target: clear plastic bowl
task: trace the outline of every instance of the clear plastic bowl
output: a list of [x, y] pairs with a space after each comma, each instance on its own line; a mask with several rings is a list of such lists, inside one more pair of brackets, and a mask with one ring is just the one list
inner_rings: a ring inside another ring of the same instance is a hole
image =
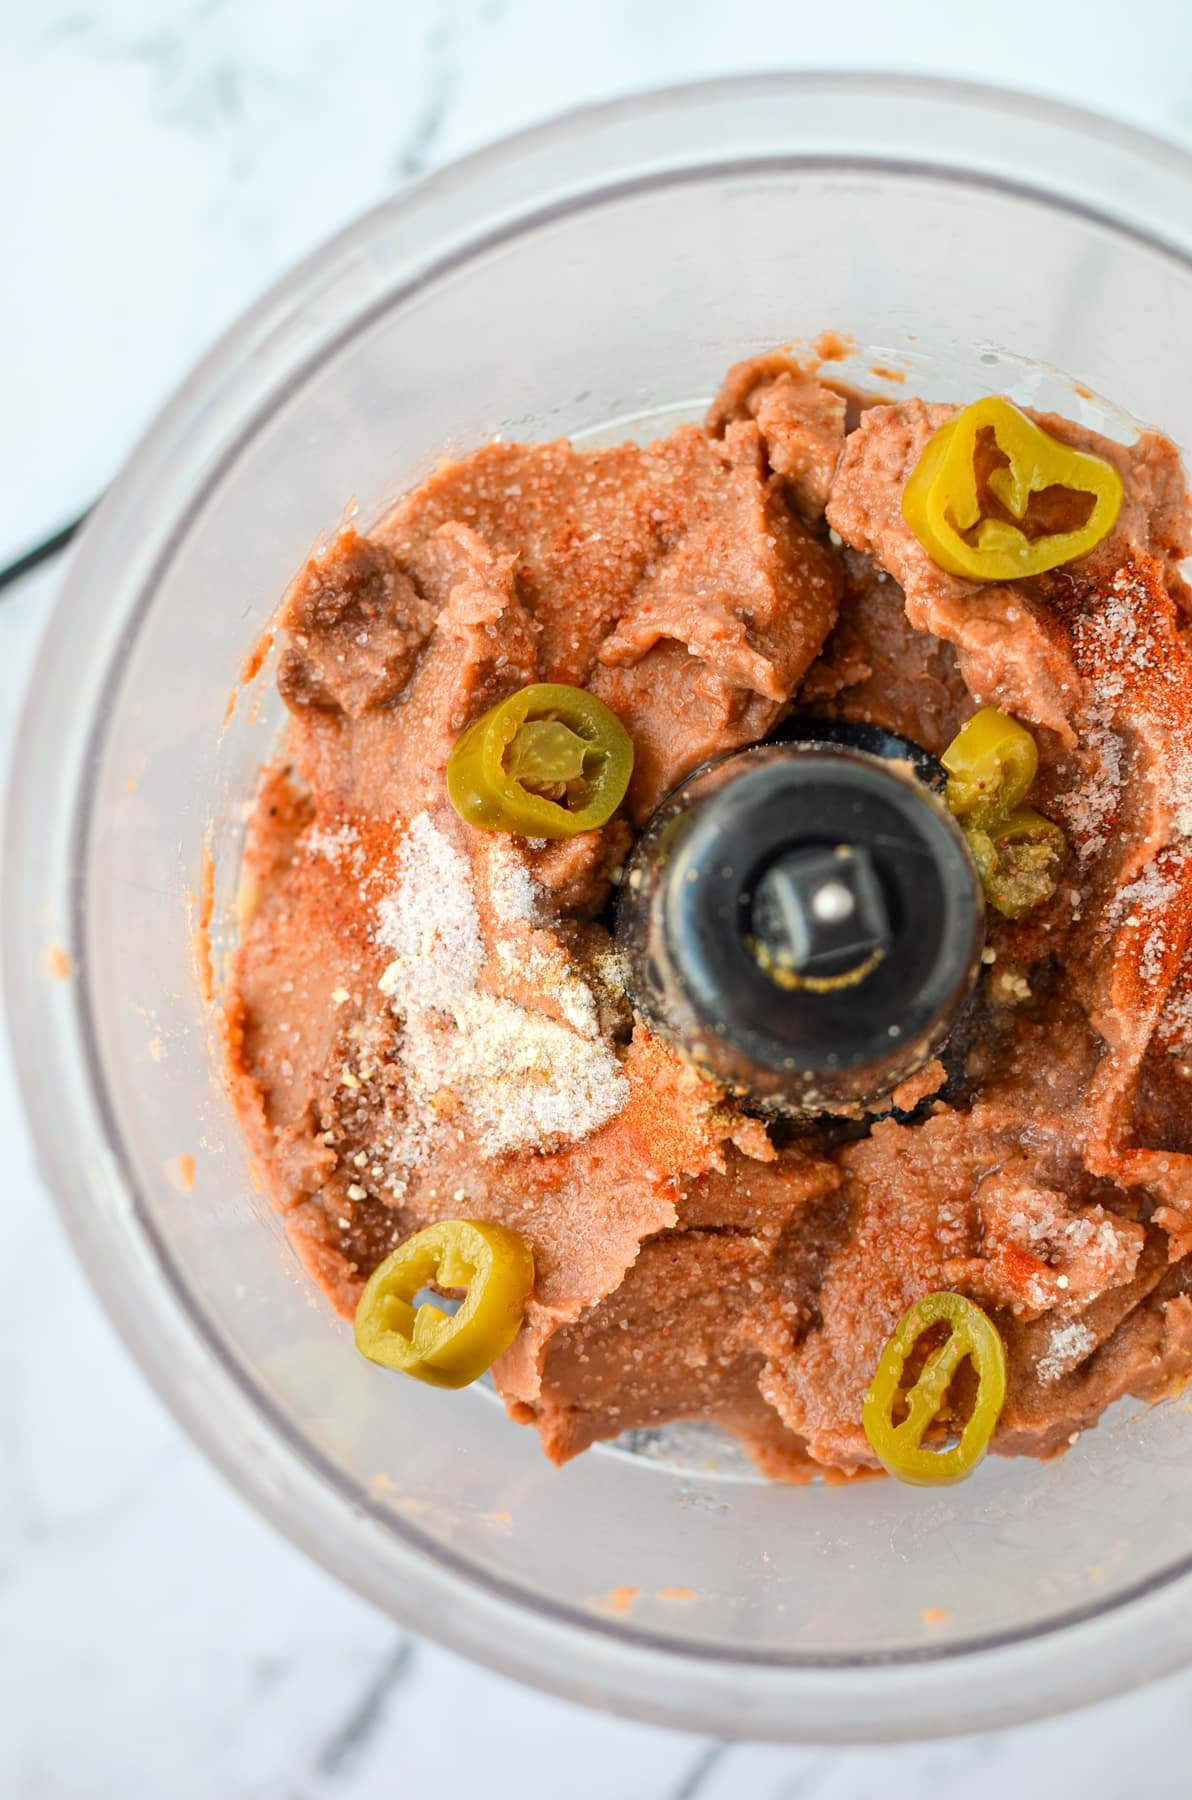
[[[921, 392], [960, 397], [999, 387], [1128, 431], [1099, 393], [1192, 446], [1192, 163], [1164, 144], [1063, 108], [972, 88], [875, 78], [807, 76], [731, 81], [628, 100], [546, 125], [434, 176], [353, 226], [278, 287], [208, 358], [160, 416], [90, 525], [43, 647], [23, 721], [8, 820], [4, 949], [16, 1054], [45, 1172], [96, 1287], [166, 1402], [242, 1491], [311, 1553], [402, 1622], [511, 1674], [587, 1701], [676, 1726], [763, 1737], [852, 1741], [965, 1730], [1073, 1705], [1176, 1666], [1192, 1652], [1192, 1434], [1184, 1405], [1122, 1410], [1055, 1465], [993, 1460], [969, 1484], [937, 1494], [888, 1484], [790, 1489], [757, 1482], [698, 1433], [591, 1453], [557, 1473], [483, 1390], [447, 1397], [371, 1368], [300, 1270], [248, 1169], [216, 1072], [194, 974], [191, 931], [204, 834], [216, 853], [215, 942], [224, 947], [244, 801], [279, 722], [267, 672], [224, 727], [229, 691], [292, 572], [352, 500], [366, 521], [443, 455], [493, 438], [637, 431], [699, 408], [732, 358], [831, 326], [862, 347], [842, 372], [901, 366]], [[74, 979], [47, 979], [44, 951], [67, 948]]]

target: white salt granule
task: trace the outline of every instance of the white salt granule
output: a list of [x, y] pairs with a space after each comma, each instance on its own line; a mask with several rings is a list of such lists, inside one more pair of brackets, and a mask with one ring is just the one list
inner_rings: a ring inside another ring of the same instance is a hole
[[1192, 845], [1183, 842], [1176, 850], [1166, 852], [1164, 867], [1153, 859], [1137, 878], [1114, 896], [1108, 910], [1111, 921], [1120, 928], [1143, 929], [1145, 934], [1137, 952], [1137, 965], [1140, 979], [1145, 988], [1154, 990], [1162, 979], [1173, 946], [1169, 938], [1169, 912], [1178, 899], [1186, 881]]
[[1060, 802], [1083, 857], [1093, 857], [1108, 842], [1105, 830], [1122, 783], [1121, 745], [1110, 726], [1124, 726], [1149, 745], [1156, 759], [1157, 784], [1170, 813], [1173, 840], [1192, 836], [1192, 734], [1182, 723], [1184, 670], [1169, 658], [1157, 633], [1150, 592], [1124, 569], [1116, 574], [1100, 608], [1074, 621], [1072, 641], [1085, 668], [1096, 671], [1098, 707], [1087, 739], [1101, 770]]
[[627, 1085], [616, 1059], [600, 1044], [581, 1037], [568, 1026], [493, 995], [477, 993], [455, 1002], [449, 1019], [426, 1012], [407, 1016], [402, 1059], [412, 1089], [420, 1089], [427, 1102], [444, 1087], [454, 1093], [470, 1119], [486, 1156], [580, 1139], [619, 1112], [627, 1097]]
[[467, 1116], [487, 1157], [521, 1149], [552, 1147], [584, 1137], [621, 1111], [629, 1088], [616, 1058], [600, 1036], [595, 998], [561, 950], [502, 940], [500, 925], [533, 924], [541, 912], [541, 896], [528, 871], [503, 847], [491, 855], [487, 876], [497, 927], [495, 954], [557, 1003], [566, 1023], [479, 988], [486, 955], [469, 862], [424, 812], [412, 822], [399, 850], [395, 889], [377, 908], [376, 939], [395, 953], [379, 982], [403, 1020], [399, 1056], [416, 1117], [401, 1147], [402, 1160], [415, 1160], [434, 1129], [437, 1100], [446, 1092]]
[[1179, 759], [1173, 753], [1169, 758], [1169, 785], [1166, 797], [1171, 808], [1175, 830], [1179, 837], [1192, 837], [1192, 758], [1186, 757]]
[[1046, 1349], [1035, 1365], [1037, 1378], [1041, 1383], [1052, 1383], [1068, 1373], [1096, 1346], [1096, 1336], [1090, 1328], [1077, 1319], [1053, 1327]]
[[1085, 774], [1064, 792], [1056, 796], [1055, 803], [1082, 860], [1092, 860], [1106, 848], [1121, 796], [1123, 777], [1123, 752], [1121, 740], [1112, 729], [1107, 716], [1100, 716], [1091, 721], [1084, 735], [1091, 766]]
[[433, 824], [428, 814], [422, 812], [412, 822], [399, 849], [396, 891], [377, 905], [376, 940], [397, 954], [381, 978], [381, 988], [406, 1012], [430, 1008], [444, 1010], [475, 989], [485, 958], [467, 859]]
[[304, 842], [309, 853], [323, 858], [338, 868], [348, 859], [349, 867], [356, 868], [359, 861], [359, 832], [353, 824], [346, 823], [329, 830], [315, 825], [308, 829]]
[[1192, 1042], [1192, 990], [1172, 994], [1167, 1000], [1161, 1018], [1161, 1033], [1171, 1046], [1181, 1046]]
[[[507, 843], [495, 836], [485, 842], [483, 872], [497, 927], [492, 948], [500, 964], [515, 972], [555, 1005], [569, 1025], [586, 1037], [595, 1038], [600, 1034], [599, 1011], [590, 986], [578, 974], [556, 939], [544, 929], [544, 894], [523, 861]], [[536, 938], [529, 937], [527, 929], [538, 932]]]
[[541, 891], [525, 864], [510, 847], [498, 840], [488, 843], [488, 878], [490, 898], [497, 921], [504, 924], [519, 923], [533, 924], [539, 921], [541, 906]]
[[1153, 859], [1132, 882], [1118, 891], [1113, 900], [1112, 909], [1127, 925], [1136, 926], [1145, 922], [1146, 915], [1161, 915], [1168, 909], [1180, 892], [1180, 869], [1171, 865], [1161, 869]]

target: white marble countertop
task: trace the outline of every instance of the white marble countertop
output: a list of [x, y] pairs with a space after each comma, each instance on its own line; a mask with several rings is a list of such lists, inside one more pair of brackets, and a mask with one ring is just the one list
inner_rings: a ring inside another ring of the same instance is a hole
[[[5, 279], [1, 284], [0, 565], [88, 505], [176, 380], [240, 309], [325, 234], [423, 168], [563, 107], [634, 87], [764, 66], [916, 68], [1036, 87], [1192, 142], [1192, 12], [1180, 1], [1008, 0], [991, 9], [857, 0], [846, 10], [767, 0], [716, 8], [677, 0], [614, 0], [584, 9], [549, 0], [52, 0], [3, 8], [5, 55], [0, 66], [0, 185], [5, 223]], [[5, 1052], [0, 1054], [0, 1133], [8, 1226], [0, 1279], [0, 1790], [4, 1800], [324, 1800], [362, 1800], [480, 1778], [487, 1796], [584, 1800], [911, 1800], [958, 1792], [977, 1800], [1008, 1792], [1185, 1800], [1192, 1673], [1069, 1720], [945, 1745], [833, 1752], [722, 1744], [616, 1722], [513, 1687], [401, 1633], [270, 1532], [196, 1455], [132, 1369], [67, 1250], [39, 1185]], [[0, 740], [6, 752], [33, 646], [61, 573], [58, 562], [7, 590], [0, 608]], [[477, 1770], [451, 1755], [462, 1724]]]

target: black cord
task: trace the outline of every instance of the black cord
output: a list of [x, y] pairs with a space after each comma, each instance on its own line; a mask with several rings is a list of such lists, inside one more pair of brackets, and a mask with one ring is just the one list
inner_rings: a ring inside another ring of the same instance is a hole
[[0, 592], [45, 562], [56, 556], [67, 547], [85, 522], [92, 509], [90, 507], [65, 524], [51, 536], [20, 555], [13, 561], [0, 569]]

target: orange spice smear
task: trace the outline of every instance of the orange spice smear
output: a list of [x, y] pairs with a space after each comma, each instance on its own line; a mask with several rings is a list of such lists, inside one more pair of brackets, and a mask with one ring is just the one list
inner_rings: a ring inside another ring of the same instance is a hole
[[[1110, 575], [1060, 571], [1049, 585], [1047, 614], [1061, 632], [1067, 650], [1092, 699], [1090, 743], [1117, 738], [1134, 738], [1149, 746], [1161, 773], [1150, 818], [1134, 829], [1133, 856], [1122, 866], [1102, 924], [1114, 937], [1105, 1002], [1128, 1018], [1153, 1022], [1181, 971], [1192, 937], [1192, 663], [1159, 562], [1137, 555]], [[1097, 850], [1116, 840], [1126, 791], [1119, 774], [1110, 793], [1094, 798], [1093, 809], [1066, 818], [1079, 850], [1087, 850], [1090, 830]]]
[[[730, 1139], [755, 1160], [772, 1161], [776, 1154], [761, 1123], [720, 1109], [720, 1090], [662, 1040], [638, 1026], [623, 1069], [629, 1084], [629, 1099], [620, 1120], [622, 1128], [637, 1135], [660, 1170], [668, 1176], [695, 1175], [723, 1165], [725, 1140]], [[705, 1105], [691, 1105], [692, 1098], [704, 1099]]]
[[[1148, 1187], [1158, 1202], [1151, 1217], [1168, 1233], [1172, 1258], [1192, 1252], [1192, 1157], [1140, 1142], [1137, 1118], [1144, 1073], [1148, 1107], [1156, 1114], [1181, 1114], [1188, 1105], [1188, 1079], [1180, 1056], [1162, 1054], [1192, 1040], [1192, 663], [1161, 563], [1137, 553], [1113, 571], [1097, 565], [1060, 572], [1045, 586], [1046, 617], [1087, 686], [1082, 739], [1096, 750], [1098, 738], [1118, 769], [1106, 805], [1093, 784], [1094, 805], [1068, 820], [1076, 850], [1088, 862], [1090, 847], [1117, 859], [1111, 883], [1094, 885], [1084, 927], [1090, 935], [1090, 955], [1101, 966], [1089, 1015], [1107, 1045], [1088, 1091], [1085, 1166], [1125, 1187]], [[1142, 747], [1152, 777], [1130, 784], [1136, 747]]]
[[215, 874], [213, 859], [208, 845], [204, 844], [201, 865], [197, 920], [193, 936], [193, 949], [201, 996], [206, 1004], [211, 1004], [214, 991], [214, 966], [211, 947], [210, 928], [213, 911]]
[[639, 1595], [638, 1587], [625, 1585], [612, 1588], [601, 1598], [599, 1605], [601, 1610], [614, 1616], [626, 1617], [631, 1613]]

